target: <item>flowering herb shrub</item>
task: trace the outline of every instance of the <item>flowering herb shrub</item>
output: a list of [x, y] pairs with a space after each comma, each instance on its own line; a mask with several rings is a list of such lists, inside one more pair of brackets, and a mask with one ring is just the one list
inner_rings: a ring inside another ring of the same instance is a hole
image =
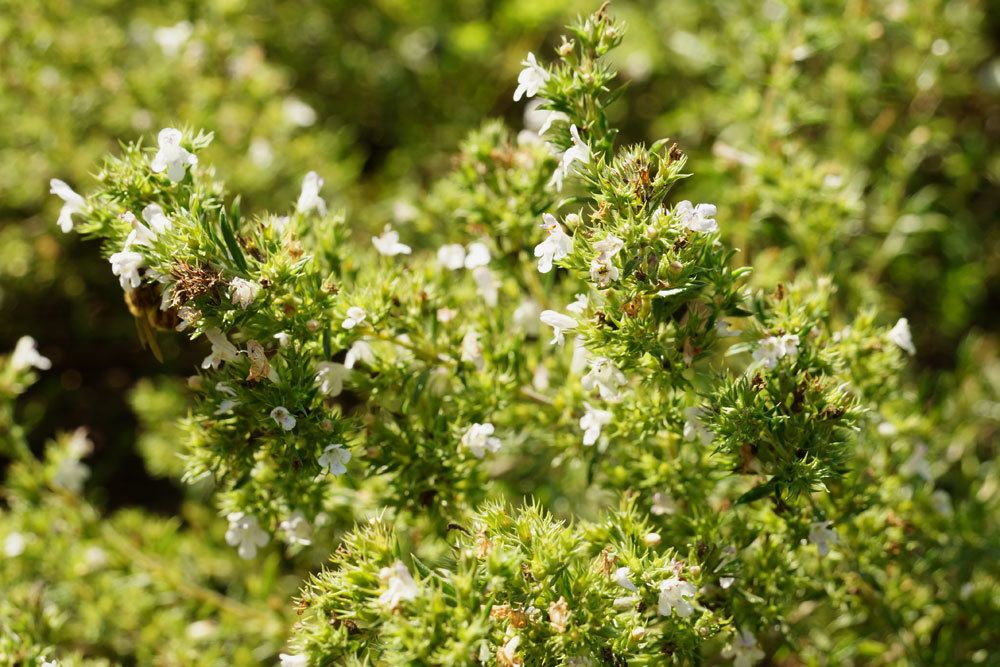
[[[172, 420], [186, 479], [217, 509], [217, 521], [196, 501], [184, 527], [120, 512], [107, 520], [81, 497], [90, 445], [83, 431], [59, 439], [37, 459], [14, 420], [13, 401], [49, 362], [24, 338], [2, 368], [4, 443], [14, 463], [4, 484], [12, 508], [0, 517], [5, 548], [2, 654], [15, 660], [84, 662], [110, 655], [149, 619], [155, 631], [135, 642], [134, 659], [341, 664], [649, 665], [706, 661], [742, 665], [793, 657], [807, 663], [986, 661], [997, 638], [996, 574], [984, 557], [997, 551], [995, 448], [977, 430], [944, 446], [934, 438], [982, 408], [954, 399], [922, 412], [903, 371], [915, 349], [907, 319], [888, 316], [874, 297], [847, 311], [836, 297], [841, 284], [809, 264], [792, 282], [758, 286], [719, 232], [743, 221], [723, 216], [713, 202], [682, 199], [673, 191], [693, 175], [678, 143], [624, 144], [608, 113], [623, 92], [608, 55], [623, 40], [624, 29], [604, 8], [572, 25], [550, 59], [527, 54], [512, 99], [537, 101], [537, 129], [516, 133], [489, 121], [465, 140], [449, 174], [432, 186], [409, 222], [360, 235], [348, 214], [327, 205], [322, 173], [306, 173], [295, 205], [282, 212], [248, 215], [203, 154], [213, 135], [193, 129], [164, 128], [149, 142], [131, 142], [99, 165], [96, 189], [82, 196], [55, 179], [51, 189], [64, 203], [57, 225], [99, 241], [145, 345], [156, 355], [162, 330], [178, 332], [206, 354]], [[100, 627], [92, 617], [131, 585], [138, 603]], [[65, 552], [78, 565], [49, 572], [43, 523], [59, 519], [51, 553]], [[993, 407], [999, 390], [995, 360], [975, 389]], [[318, 549], [332, 555], [325, 567], [305, 577], [302, 555]], [[279, 553], [288, 554], [301, 589], [292, 602]], [[136, 406], [155, 415], [140, 389]]]

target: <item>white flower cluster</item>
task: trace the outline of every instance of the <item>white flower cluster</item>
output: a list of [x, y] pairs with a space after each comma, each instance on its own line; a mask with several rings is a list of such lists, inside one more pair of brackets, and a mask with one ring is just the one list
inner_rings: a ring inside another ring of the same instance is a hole
[[466, 248], [459, 244], [447, 244], [440, 247], [437, 252], [437, 260], [440, 266], [448, 270], [454, 271], [464, 269], [470, 270], [477, 287], [477, 291], [489, 307], [495, 307], [498, 302], [500, 283], [493, 271], [488, 266], [491, 260], [491, 254], [488, 247], [483, 242], [472, 242]]
[[792, 334], [785, 334], [781, 336], [771, 336], [761, 340], [752, 355], [755, 362], [760, 362], [765, 369], [772, 369], [776, 367], [780, 359], [784, 358], [795, 359], [798, 354], [799, 336]]

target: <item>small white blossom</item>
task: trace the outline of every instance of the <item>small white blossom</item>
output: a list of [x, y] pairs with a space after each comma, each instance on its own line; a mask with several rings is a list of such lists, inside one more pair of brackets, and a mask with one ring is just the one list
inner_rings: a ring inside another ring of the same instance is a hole
[[24, 551], [27, 544], [27, 540], [24, 535], [18, 532], [13, 532], [8, 534], [4, 541], [4, 553], [7, 558], [14, 558], [20, 556]]
[[891, 330], [887, 334], [889, 341], [896, 345], [911, 355], [916, 355], [916, 350], [913, 341], [912, 336], [907, 318], [900, 318]]
[[193, 32], [193, 27], [191, 23], [187, 21], [182, 21], [174, 25], [156, 28], [153, 32], [153, 38], [166, 56], [171, 58], [177, 56], [183, 46], [191, 36]]
[[159, 150], [151, 162], [151, 168], [154, 173], [161, 173], [166, 171], [169, 179], [176, 183], [184, 178], [186, 167], [198, 164], [198, 158], [180, 145], [183, 134], [175, 128], [164, 128], [159, 132], [158, 137]]
[[819, 522], [812, 522], [809, 535], [809, 541], [817, 546], [817, 549], [821, 557], [825, 556], [829, 553], [831, 544], [837, 544], [840, 538], [832, 527], [832, 521], [821, 521]]
[[595, 282], [600, 288], [605, 288], [612, 282], [616, 281], [620, 276], [620, 271], [613, 263], [610, 257], [602, 253], [594, 258], [591, 262], [590, 273], [591, 280]]
[[172, 228], [172, 223], [158, 204], [149, 204], [142, 210], [142, 216], [155, 236]]
[[72, 217], [75, 214], [83, 212], [85, 208], [85, 201], [83, 197], [71, 189], [70, 186], [60, 179], [50, 179], [50, 193], [56, 195], [64, 201], [57, 223], [61, 230], [66, 233], [72, 230], [74, 223]]
[[798, 353], [799, 336], [786, 334], [782, 336], [771, 336], [760, 341], [752, 356], [754, 361], [761, 362], [764, 367], [768, 369], [775, 368], [779, 360], [786, 357], [794, 359]]
[[127, 223], [133, 228], [126, 239], [123, 250], [129, 250], [135, 245], [150, 247], [157, 237], [157, 234], [150, 228], [140, 222], [131, 211], [126, 211], [119, 217], [122, 221]]
[[676, 501], [668, 492], [655, 492], [652, 497], [651, 514], [658, 516], [675, 514], [678, 508]]
[[759, 648], [757, 641], [753, 634], [746, 630], [742, 630], [739, 634], [734, 637], [723, 649], [721, 653], [722, 657], [732, 659], [735, 667], [751, 667], [765, 657], [765, 653]]
[[381, 235], [377, 237], [372, 237], [372, 242], [378, 252], [384, 256], [394, 256], [402, 254], [409, 255], [412, 251], [410, 246], [403, 244], [399, 242], [399, 234], [392, 229], [391, 225], [386, 225]]
[[312, 526], [301, 511], [295, 511], [286, 519], [281, 521], [279, 525], [280, 530], [284, 533], [286, 542], [292, 545], [307, 545], [311, 544], [312, 530]]
[[518, 666], [524, 664], [523, 658], [517, 655], [517, 650], [521, 641], [520, 635], [512, 635], [499, 650], [499, 655], [503, 657], [503, 664], [510, 666]]
[[465, 248], [459, 244], [447, 244], [440, 247], [437, 252], [437, 262], [444, 268], [450, 270], [458, 270], [463, 268], [465, 264], [466, 254]]
[[317, 113], [312, 107], [300, 99], [293, 97], [287, 97], [282, 104], [282, 113], [286, 121], [291, 124], [300, 127], [307, 127], [313, 125], [317, 119]]
[[547, 114], [537, 131], [537, 135], [540, 137], [546, 134], [553, 124], [558, 121], [568, 121], [569, 117], [565, 113], [551, 109]]
[[534, 300], [526, 299], [516, 308], [512, 316], [513, 323], [516, 328], [531, 336], [538, 335], [539, 331], [539, 314], [538, 305]]
[[327, 446], [317, 460], [320, 466], [325, 469], [327, 473], [336, 476], [345, 474], [347, 470], [346, 465], [352, 458], [352, 453], [340, 444], [332, 444]]
[[255, 281], [251, 281], [236, 277], [230, 282], [230, 296], [233, 303], [245, 309], [252, 304], [261, 289], [261, 285]]
[[534, 248], [534, 255], [538, 260], [538, 272], [546, 273], [551, 272], [553, 261], [562, 259], [573, 251], [573, 238], [566, 234], [556, 218], [551, 214], [545, 213], [543, 217], [542, 227], [549, 235]]
[[342, 324], [343, 329], [351, 329], [365, 321], [367, 316], [366, 311], [360, 307], [356, 306], [353, 306], [348, 308], [345, 319]]
[[493, 271], [485, 266], [480, 266], [473, 270], [473, 278], [477, 285], [477, 292], [484, 300], [487, 305], [492, 308], [496, 306], [498, 302], [500, 283]]
[[468, 331], [464, 336], [461, 343], [461, 360], [472, 363], [478, 370], [482, 370], [485, 365], [485, 361], [482, 348], [479, 339], [480, 334], [475, 331]]
[[452, 321], [457, 315], [457, 311], [451, 308], [445, 307], [441, 307], [436, 312], [436, 318], [439, 322], [443, 323], [447, 323]]
[[690, 601], [697, 593], [697, 588], [689, 582], [681, 580], [676, 576], [661, 582], [658, 603], [658, 613], [663, 616], [670, 616], [672, 611], [676, 612], [679, 617], [686, 618], [692, 614], [693, 608]]
[[349, 370], [354, 368], [358, 361], [370, 366], [376, 362], [376, 358], [373, 347], [365, 340], [359, 339], [352, 344], [345, 356], [344, 367]]
[[586, 310], [588, 306], [588, 297], [584, 294], [575, 294], [575, 301], [567, 306], [566, 310], [577, 315], [582, 315]]
[[413, 601], [419, 593], [419, 589], [405, 565], [398, 560], [390, 567], [383, 567], [379, 573], [379, 579], [386, 586], [386, 590], [379, 596], [378, 600], [380, 604], [391, 610], [396, 610], [403, 601]]
[[543, 310], [540, 315], [539, 318], [542, 323], [554, 329], [554, 336], [549, 344], [558, 344], [562, 345], [565, 341], [564, 335], [564, 331], [575, 329], [578, 325], [577, 321], [570, 316], [551, 310]]
[[735, 577], [721, 577], [719, 580], [719, 584], [722, 589], [725, 590], [729, 589], [735, 581]]
[[474, 422], [466, 431], [461, 438], [461, 444], [469, 449], [479, 459], [483, 459], [487, 450], [494, 453], [500, 449], [502, 443], [498, 438], [493, 436], [494, 431], [494, 427], [492, 423], [479, 424]]
[[740, 330], [730, 328], [730, 322], [725, 319], [720, 319], [715, 322], [714, 328], [716, 335], [721, 338], [740, 336]]
[[295, 416], [290, 413], [284, 406], [277, 406], [270, 411], [270, 416], [283, 430], [288, 431], [294, 429], [297, 423]]
[[588, 366], [590, 357], [584, 341], [583, 337], [576, 337], [574, 341], [574, 346], [573, 353], [570, 364], [570, 372], [576, 376], [584, 372]]
[[38, 352], [36, 340], [30, 336], [23, 336], [17, 341], [9, 362], [12, 369], [17, 372], [26, 370], [33, 367], [40, 370], [47, 370], [51, 368], [51, 361]]
[[231, 362], [237, 359], [238, 352], [237, 348], [233, 345], [219, 329], [215, 328], [205, 330], [205, 334], [212, 346], [211, 352], [203, 361], [201, 367], [205, 369], [209, 368], [218, 369], [223, 362]]
[[334, 397], [338, 396], [342, 393], [344, 380], [349, 374], [349, 370], [345, 364], [334, 362], [319, 362], [316, 366], [316, 373], [315, 380], [323, 394], [327, 396]]
[[612, 421], [612, 412], [605, 410], [596, 408], [585, 401], [585, 413], [579, 422], [580, 427], [584, 430], [583, 443], [586, 446], [591, 446], [597, 442], [600, 437], [601, 433], [603, 427]]
[[291, 341], [291, 335], [286, 332], [279, 332], [272, 337], [277, 340], [280, 348], [284, 348], [288, 346]]
[[579, 162], [583, 164], [589, 164], [591, 155], [590, 147], [581, 139], [578, 129], [575, 124], [570, 127], [571, 136], [573, 143], [562, 155], [558, 166], [549, 182], [556, 190], [561, 191], [564, 179], [570, 175], [573, 168], [574, 163]]
[[473, 270], [479, 267], [485, 266], [489, 264], [491, 257], [490, 252], [487, 246], [480, 242], [473, 242], [468, 245], [464, 259], [464, 266], [466, 269]]
[[256, 518], [243, 512], [234, 512], [227, 515], [229, 526], [224, 537], [228, 545], [236, 547], [240, 557], [248, 560], [254, 558], [258, 549], [266, 545], [269, 541], [269, 535], [261, 529]]
[[611, 258], [615, 257], [621, 250], [624, 246], [624, 241], [613, 234], [609, 233], [604, 239], [593, 244], [593, 249], [597, 251], [601, 254]]
[[123, 289], [134, 289], [140, 286], [142, 279], [139, 271], [144, 265], [144, 256], [136, 251], [124, 250], [113, 254], [108, 258], [111, 265], [113, 274], [119, 276], [120, 284]]
[[603, 401], [616, 401], [620, 396], [619, 389], [627, 382], [623, 373], [615, 366], [611, 360], [605, 357], [598, 357], [589, 361], [590, 369], [581, 379], [581, 383], [585, 391], [590, 392], [597, 388]]
[[514, 93], [513, 101], [518, 102], [523, 97], [531, 98], [535, 96], [541, 88], [545, 85], [549, 78], [549, 72], [538, 64], [536, 59], [533, 53], [529, 52], [526, 59], [521, 63], [523, 68], [518, 77], [518, 85]]
[[916, 476], [928, 481], [932, 481], [934, 476], [926, 457], [929, 448], [924, 444], [920, 443], [914, 449], [913, 453], [900, 467], [900, 472], [907, 476]]
[[315, 211], [321, 216], [325, 215], [327, 210], [326, 202], [320, 197], [319, 192], [325, 182], [316, 171], [310, 171], [304, 177], [300, 194], [296, 204], [296, 212], [304, 214]]
[[279, 667], [308, 667], [308, 658], [306, 655], [298, 654], [290, 654], [280, 653], [279, 656], [280, 663]]
[[625, 566], [617, 569], [611, 576], [611, 580], [618, 585], [632, 592], [637, 592], [637, 588], [631, 580], [631, 571], [629, 567]]
[[675, 212], [683, 227], [699, 233], [713, 233], [718, 231], [718, 225], [714, 217], [717, 213], [717, 208], [715, 205], [702, 203], [694, 207], [690, 201], [685, 200], [678, 203]]
[[685, 409], [685, 422], [683, 432], [684, 439], [688, 441], [700, 440], [703, 445], [710, 445], [714, 440], [714, 434], [701, 422], [700, 417], [707, 411], [702, 407], [689, 407]]

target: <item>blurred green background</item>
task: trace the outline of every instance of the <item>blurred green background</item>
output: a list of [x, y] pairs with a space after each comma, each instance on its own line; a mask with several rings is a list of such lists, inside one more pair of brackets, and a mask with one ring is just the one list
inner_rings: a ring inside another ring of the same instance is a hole
[[[510, 99], [524, 53], [548, 54], [569, 17], [596, 9], [596, 2], [532, 0], [412, 0], [267, 2], [262, 0], [0, 0], [0, 350], [9, 350], [20, 335], [31, 334], [54, 365], [22, 403], [22, 418], [38, 443], [57, 430], [87, 425], [96, 444], [90, 488], [111, 508], [137, 504], [172, 515], [181, 499], [169, 430], [158, 427], [185, 411], [182, 386], [201, 354], [163, 335], [164, 365], [141, 349], [117, 282], [93, 245], [61, 233], [55, 224], [61, 202], [48, 194], [48, 179], [59, 177], [81, 192], [89, 188], [97, 159], [117, 146], [172, 124], [213, 130], [217, 138], [205, 156], [249, 210], [284, 209], [293, 204], [305, 172], [316, 169], [327, 182], [323, 192], [332, 205], [345, 207], [359, 235], [393, 220], [404, 225], [431, 181], [446, 171], [460, 138], [490, 116], [522, 128], [524, 107]], [[970, 334], [995, 333], [1000, 315], [1000, 232], [996, 223], [1000, 202], [1000, 64], [996, 38], [1000, 16], [980, 1], [617, 0], [611, 8], [630, 28], [616, 57], [629, 89], [614, 110], [625, 142], [671, 137], [689, 154], [692, 178], [678, 197], [718, 203], [724, 234], [757, 269], [757, 285], [772, 285], [802, 272], [834, 275], [844, 312], [869, 301], [910, 318], [919, 350], [917, 367], [931, 396], [942, 373], [955, 369], [961, 344]]]

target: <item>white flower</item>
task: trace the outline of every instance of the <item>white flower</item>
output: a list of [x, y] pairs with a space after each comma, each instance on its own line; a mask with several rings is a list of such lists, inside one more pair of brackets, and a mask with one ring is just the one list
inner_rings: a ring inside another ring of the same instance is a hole
[[53, 477], [53, 485], [67, 490], [77, 495], [82, 489], [84, 483], [90, 474], [89, 468], [84, 464], [75, 456], [68, 456], [60, 461]]
[[487, 266], [479, 266], [473, 270], [473, 278], [477, 285], [477, 292], [484, 300], [487, 305], [491, 308], [497, 306], [500, 283], [495, 274]]
[[312, 526], [301, 511], [295, 511], [286, 519], [281, 521], [279, 525], [280, 530], [285, 534], [285, 538], [288, 543], [292, 545], [307, 545], [311, 544]]
[[321, 393], [334, 398], [342, 393], [344, 380], [349, 374], [349, 370], [345, 364], [334, 362], [319, 362], [316, 366], [315, 382], [319, 385]]
[[280, 663], [279, 667], [308, 667], [308, 658], [306, 655], [296, 654], [290, 654], [280, 653], [279, 656]]
[[576, 320], [569, 316], [552, 310], [543, 310], [540, 315], [539, 318], [542, 323], [552, 327], [554, 330], [554, 336], [549, 344], [558, 344], [562, 345], [565, 341], [563, 332], [567, 330], [572, 330], [576, 328], [578, 324]]
[[10, 359], [10, 366], [15, 371], [22, 371], [32, 367], [41, 370], [47, 370], [51, 368], [51, 361], [47, 358], [41, 355], [37, 350], [37, 344], [34, 338], [30, 336], [23, 336], [18, 339]]
[[453, 320], [457, 315], [457, 311], [451, 308], [445, 307], [441, 307], [436, 312], [436, 318], [439, 322], [443, 323], [447, 323]]
[[379, 603], [391, 610], [396, 610], [402, 601], [413, 601], [420, 592], [418, 587], [405, 565], [398, 559], [392, 566], [382, 568], [379, 573], [379, 579], [387, 588], [378, 598]]
[[518, 85], [514, 93], [513, 101], [518, 102], [523, 96], [529, 98], [534, 97], [538, 92], [546, 83], [550, 76], [547, 70], [538, 64], [533, 53], [529, 52], [526, 59], [521, 63], [523, 68], [518, 77]]
[[896, 345], [911, 355], [915, 355], [916, 352], [907, 318], [900, 318], [891, 330], [887, 334], [889, 341]]
[[211, 352], [203, 361], [201, 367], [204, 369], [210, 368], [217, 369], [224, 362], [231, 362], [237, 359], [238, 351], [236, 347], [230, 343], [224, 334], [218, 328], [210, 328], [205, 331], [205, 334], [212, 346]]
[[739, 336], [740, 332], [739, 330], [730, 328], [730, 324], [728, 320], [724, 319], [720, 319], [715, 322], [714, 330], [717, 336], [721, 338]]
[[158, 204], [149, 204], [142, 210], [142, 216], [149, 226], [153, 233], [153, 237], [172, 228], [172, 223]]
[[113, 274], [119, 277], [120, 284], [123, 289], [135, 289], [141, 284], [142, 278], [139, 272], [144, 263], [144, 256], [136, 251], [124, 250], [113, 254], [109, 258]]
[[658, 516], [675, 514], [678, 508], [676, 501], [669, 493], [663, 492], [655, 492], [652, 497], [651, 514]]
[[304, 214], [315, 211], [322, 216], [326, 214], [327, 209], [326, 202], [319, 196], [319, 192], [325, 182], [316, 171], [310, 171], [304, 177], [300, 194], [296, 204], [296, 212]]
[[735, 580], [735, 577], [721, 577], [719, 580], [719, 584], [722, 589], [726, 590], [731, 587]]
[[678, 579], [676, 575], [660, 583], [660, 593], [658, 603], [658, 614], [665, 616], [670, 616], [672, 611], [676, 611], [677, 615], [683, 618], [689, 617], [694, 610], [689, 600], [697, 594], [697, 588], [689, 582]]
[[344, 367], [352, 370], [358, 361], [370, 366], [375, 363], [376, 357], [372, 346], [365, 340], [359, 339], [352, 344], [345, 356]]
[[182, 21], [172, 26], [156, 28], [153, 32], [153, 38], [167, 57], [175, 57], [179, 53], [182, 46], [186, 43], [193, 33], [193, 28], [191, 23], [187, 21]]
[[589, 363], [589, 353], [586, 347], [583, 337], [576, 337], [574, 341], [574, 347], [570, 365], [570, 371], [572, 374], [579, 375], [586, 369]]
[[288, 346], [291, 341], [291, 335], [286, 332], [279, 332], [272, 337], [277, 340], [280, 348], [284, 348]]
[[630, 578], [631, 576], [631, 570], [628, 566], [618, 568], [611, 576], [611, 580], [618, 585], [632, 592], [637, 592], [637, 588]]
[[348, 308], [345, 318], [342, 324], [343, 329], [351, 329], [365, 321], [367, 316], [366, 311], [358, 306], [353, 306]]
[[765, 653], [758, 646], [757, 641], [753, 634], [746, 630], [742, 630], [739, 635], [735, 636], [724, 648], [720, 655], [725, 658], [731, 658], [735, 667], [751, 667], [765, 657]]
[[710, 445], [714, 440], [714, 434], [701, 422], [700, 417], [707, 411], [702, 407], [689, 407], [685, 409], [685, 422], [683, 430], [683, 436], [685, 440], [692, 441], [698, 438], [703, 445]]
[[569, 119], [565, 113], [551, 109], [546, 116], [536, 134], [540, 137], [546, 134], [555, 121], [568, 121]]
[[596, 388], [599, 392], [601, 399], [607, 401], [616, 401], [620, 396], [619, 390], [626, 382], [626, 378], [615, 366], [611, 360], [605, 357], [598, 357], [589, 361], [590, 369], [581, 379], [581, 383], [585, 391], [590, 392]]
[[933, 473], [926, 458], [928, 447], [921, 443], [916, 446], [913, 453], [900, 467], [900, 472], [905, 475], [910, 476], [918, 476], [927, 481], [933, 480]]
[[477, 458], [482, 459], [487, 450], [494, 453], [500, 449], [502, 443], [497, 437], [493, 437], [494, 427], [492, 423], [479, 424], [474, 422], [461, 437], [461, 444], [469, 449]]
[[613, 234], [609, 233], [603, 240], [593, 244], [593, 249], [597, 251], [601, 254], [611, 258], [615, 257], [621, 250], [624, 246], [624, 241]]
[[346, 464], [352, 459], [352, 453], [340, 444], [332, 444], [327, 446], [317, 460], [320, 466], [326, 469], [326, 472], [335, 476], [343, 475], [347, 471]]
[[24, 551], [27, 544], [27, 540], [24, 535], [18, 532], [12, 532], [5, 537], [4, 546], [4, 553], [6, 557], [11, 558], [20, 556]]
[[167, 171], [168, 178], [175, 183], [183, 179], [186, 167], [196, 165], [198, 161], [197, 157], [181, 146], [182, 133], [174, 128], [163, 128], [158, 135], [159, 150], [151, 162], [151, 168], [154, 173], [160, 173]]
[[265, 546], [269, 541], [269, 535], [261, 529], [256, 518], [243, 512], [234, 512], [227, 515], [229, 526], [224, 537], [228, 545], [237, 547], [238, 553], [241, 558], [248, 560], [254, 558], [259, 548]]
[[295, 428], [297, 421], [295, 417], [283, 406], [277, 406], [270, 411], [270, 416], [284, 431], [289, 431]]
[[548, 236], [534, 248], [534, 255], [538, 260], [538, 272], [547, 273], [551, 271], [553, 260], [560, 260], [573, 251], [573, 238], [566, 234], [556, 218], [551, 214], [545, 213], [541, 227], [547, 231]]
[[73, 222], [72, 215], [83, 212], [85, 208], [85, 201], [83, 197], [71, 189], [70, 186], [60, 179], [50, 179], [50, 193], [56, 195], [64, 201], [57, 223], [61, 230], [66, 234], [73, 229]]
[[571, 125], [570, 130], [573, 143], [561, 156], [560, 162], [549, 182], [557, 190], [561, 191], [564, 179], [570, 175], [572, 167], [575, 162], [586, 164], [590, 163], [591, 152], [589, 147], [580, 137], [578, 128], [574, 125]]
[[600, 437], [602, 428], [611, 422], [612, 418], [612, 412], [605, 410], [596, 408], [585, 401], [585, 413], [579, 422], [580, 427], [584, 430], [583, 444], [586, 446], [591, 446], [596, 443]]
[[517, 655], [517, 650], [521, 641], [520, 635], [514, 635], [508, 639], [500, 650], [499, 655], [503, 657], [503, 665], [508, 666], [519, 666], [524, 664], [523, 659]]
[[513, 313], [512, 318], [514, 326], [528, 335], [538, 335], [539, 331], [539, 315], [538, 304], [529, 298], [520, 303]]
[[440, 247], [437, 252], [437, 262], [444, 268], [451, 270], [457, 270], [462, 269], [465, 263], [466, 255], [465, 248], [459, 244], [447, 244]]
[[768, 369], [775, 368], [779, 360], [784, 357], [795, 358], [798, 352], [799, 336], [787, 334], [780, 337], [771, 336], [760, 341], [752, 356], [755, 361], [761, 362], [764, 367]]
[[582, 315], [587, 308], [589, 303], [587, 295], [583, 294], [576, 294], [574, 302], [567, 306], [566, 310], [577, 315]]
[[386, 225], [382, 234], [377, 237], [372, 237], [372, 242], [378, 252], [384, 256], [395, 256], [401, 254], [409, 254], [413, 251], [410, 246], [403, 244], [399, 242], [399, 234], [392, 229], [391, 225]]
[[251, 281], [236, 277], [230, 282], [230, 294], [232, 302], [240, 306], [245, 309], [252, 304], [261, 289], [261, 285], [255, 281]]
[[949, 517], [953, 515], [954, 511], [952, 504], [950, 495], [945, 491], [940, 489], [933, 492], [930, 497], [931, 505], [935, 511], [943, 516]]
[[702, 203], [694, 207], [690, 201], [685, 200], [678, 203], [675, 210], [675, 214], [680, 220], [682, 226], [693, 231], [703, 233], [712, 233], [718, 231], [718, 225], [714, 217], [717, 213], [717, 208], [715, 205]]
[[461, 360], [472, 363], [478, 370], [482, 370], [485, 364], [482, 348], [479, 339], [480, 334], [475, 331], [468, 331], [464, 336], [461, 343]]
[[831, 544], [837, 544], [840, 538], [832, 527], [832, 521], [811, 522], [809, 537], [809, 541], [816, 545], [820, 556], [825, 556], [829, 553]]
[[601, 253], [592, 260], [590, 270], [590, 278], [601, 288], [605, 288], [612, 282], [618, 280], [620, 273], [619, 269], [613, 264], [611, 259], [606, 254]]
[[473, 242], [468, 245], [464, 259], [464, 268], [471, 270], [488, 265], [491, 258], [490, 252], [487, 246], [480, 242]]
[[302, 127], [308, 127], [315, 123], [317, 119], [317, 113], [311, 106], [299, 99], [294, 97], [287, 97], [282, 104], [282, 112], [284, 117], [290, 124]]

